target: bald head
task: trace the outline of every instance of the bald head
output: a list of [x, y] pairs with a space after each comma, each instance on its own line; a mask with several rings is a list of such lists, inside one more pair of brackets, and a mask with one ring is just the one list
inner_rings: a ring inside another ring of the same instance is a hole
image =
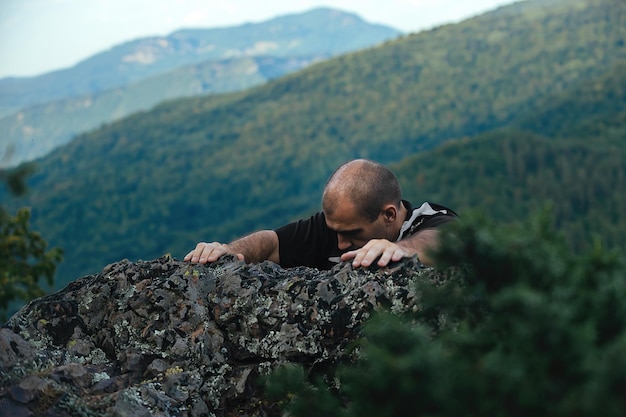
[[370, 221], [376, 220], [383, 206], [390, 203], [399, 206], [401, 198], [401, 190], [397, 178], [388, 168], [381, 164], [366, 159], [358, 159], [343, 164], [332, 174], [327, 183], [323, 193], [322, 203], [324, 212], [331, 216], [338, 204], [346, 201], [353, 205], [360, 216]]

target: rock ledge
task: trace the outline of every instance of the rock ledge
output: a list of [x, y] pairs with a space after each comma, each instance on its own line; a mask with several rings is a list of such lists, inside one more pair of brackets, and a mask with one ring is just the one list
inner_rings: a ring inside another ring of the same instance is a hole
[[310, 368], [331, 366], [350, 357], [345, 346], [359, 335], [361, 325], [375, 309], [386, 308], [401, 312], [416, 308], [411, 282], [417, 277], [428, 277], [430, 272], [413, 257], [385, 269], [354, 269], [348, 264], [340, 264], [330, 271], [303, 268], [283, 269], [270, 262], [248, 265], [228, 257], [208, 266], [187, 263], [165, 257], [149, 261], [123, 261], [107, 266], [101, 273], [81, 278], [57, 293], [34, 300], [14, 315], [0, 331], [0, 415], [23, 416], [235, 416], [281, 415], [280, 410], [264, 399], [255, 379], [286, 362], [298, 362]]

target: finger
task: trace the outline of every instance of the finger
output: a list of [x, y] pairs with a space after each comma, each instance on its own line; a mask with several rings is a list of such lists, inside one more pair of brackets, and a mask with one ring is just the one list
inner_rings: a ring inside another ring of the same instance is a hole
[[396, 262], [401, 260], [402, 258], [410, 256], [410, 254], [403, 250], [399, 249], [395, 251], [391, 259], [392, 261]]
[[[206, 246], [203, 253], [203, 257], [205, 257], [207, 262], [215, 262], [221, 257], [226, 254], [234, 254], [228, 245], [222, 243], [216, 242], [212, 242]], [[238, 256], [239, 254], [235, 255]]]
[[343, 253], [340, 258], [341, 261], [344, 262], [354, 259], [358, 251], [349, 251], [344, 253]]
[[359, 249], [347, 252], [341, 255], [341, 261], [344, 262], [352, 261], [353, 267], [357, 267], [361, 266], [362, 261], [368, 249], [361, 248]]
[[199, 242], [194, 249], [194, 250], [190, 251], [184, 258], [184, 261], [198, 262], [200, 254], [202, 251], [202, 249], [205, 244], [204, 242]]
[[370, 247], [366, 246], [357, 251], [357, 253], [353, 261], [353, 266], [357, 267], [361, 266], [366, 267], [370, 266], [380, 255], [382, 250], [378, 245], [373, 245]]
[[362, 256], [361, 257], [357, 256], [353, 262], [353, 266], [357, 262], [359, 264], [354, 266], [360, 266], [367, 267], [371, 265], [380, 255], [380, 251], [375, 249], [371, 249], [363, 252], [365, 253], [360, 255]]
[[205, 254], [205, 258], [207, 262], [214, 262], [218, 260], [225, 252], [220, 246], [212, 245], [207, 247], [207, 252], [209, 252]]
[[390, 261], [396, 262], [409, 255], [406, 251], [397, 247], [388, 247], [382, 254], [377, 264], [378, 266], [383, 267], [388, 265]]
[[213, 243], [208, 243], [204, 244], [199, 255], [199, 262], [203, 264], [209, 262], [213, 262], [217, 260], [219, 256], [215, 254], [216, 249], [219, 244], [215, 242], [211, 242]]
[[387, 250], [382, 253], [377, 263], [378, 266], [383, 267], [387, 266], [392, 257], [395, 253], [395, 251], [393, 250]]

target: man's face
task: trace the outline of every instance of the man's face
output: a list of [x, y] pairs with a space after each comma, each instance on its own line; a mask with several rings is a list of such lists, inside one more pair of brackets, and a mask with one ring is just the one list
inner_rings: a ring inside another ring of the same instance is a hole
[[395, 240], [395, 236], [389, 236], [391, 232], [389, 225], [385, 222], [384, 215], [382, 211], [374, 222], [372, 222], [359, 216], [356, 209], [352, 203], [348, 202], [342, 202], [337, 204], [332, 214], [325, 213], [327, 226], [336, 232], [338, 237], [338, 247], [343, 251], [353, 250], [363, 247], [370, 239], [382, 239]]

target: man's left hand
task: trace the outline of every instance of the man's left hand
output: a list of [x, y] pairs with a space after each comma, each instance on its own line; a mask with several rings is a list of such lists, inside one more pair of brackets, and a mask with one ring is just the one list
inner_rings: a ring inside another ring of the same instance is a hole
[[396, 262], [403, 258], [413, 256], [407, 251], [396, 243], [383, 239], [372, 239], [361, 248], [344, 253], [341, 257], [341, 261], [348, 261], [352, 260], [353, 267], [367, 267], [371, 265], [378, 259], [377, 265], [381, 267], [387, 266], [390, 261]]

